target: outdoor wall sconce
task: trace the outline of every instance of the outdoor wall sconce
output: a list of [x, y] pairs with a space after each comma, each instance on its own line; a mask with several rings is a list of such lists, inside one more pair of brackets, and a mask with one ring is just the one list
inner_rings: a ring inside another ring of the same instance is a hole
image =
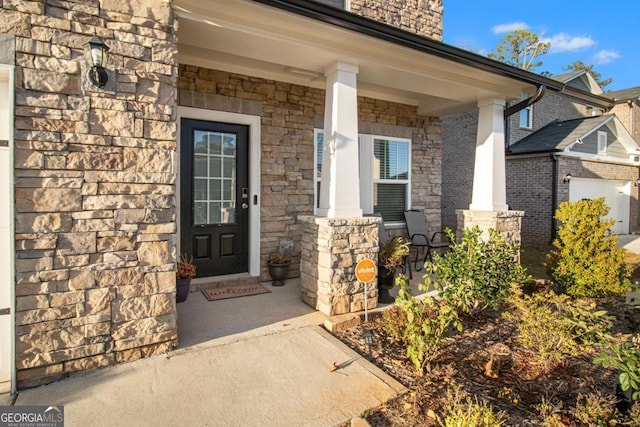
[[106, 63], [107, 53], [109, 49], [107, 45], [94, 33], [94, 35], [87, 43], [89, 46], [92, 65], [87, 74], [90, 81], [95, 87], [102, 88], [108, 83], [108, 76], [104, 67]]
[[570, 174], [566, 174], [563, 178], [563, 183], [565, 183], [565, 184], [570, 182], [572, 178], [572, 175]]

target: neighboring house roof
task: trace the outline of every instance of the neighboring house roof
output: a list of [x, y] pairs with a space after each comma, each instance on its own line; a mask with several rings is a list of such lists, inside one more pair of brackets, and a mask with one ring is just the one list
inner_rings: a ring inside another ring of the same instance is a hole
[[563, 83], [566, 83], [572, 80], [580, 75], [584, 74], [587, 71], [581, 70], [576, 70], [571, 72], [552, 76], [552, 78], [559, 81]]
[[602, 95], [603, 93], [602, 89], [593, 76], [585, 70], [577, 70], [570, 73], [563, 74], [551, 77], [569, 86], [579, 90], [583, 90], [595, 95]]
[[638, 146], [632, 138], [619, 123], [618, 119], [613, 115], [602, 115], [600, 116], [588, 117], [562, 121], [556, 121], [552, 122], [535, 132], [520, 140], [509, 147], [509, 154], [525, 154], [563, 151], [576, 143], [580, 143], [587, 136], [608, 123], [612, 121], [612, 126], [623, 145], [630, 152], [637, 150]]
[[626, 89], [615, 91], [610, 92], [605, 95], [609, 97], [615, 101], [620, 102], [625, 102], [631, 100], [635, 100], [640, 99], [640, 86], [636, 86], [638, 87], [634, 87]]

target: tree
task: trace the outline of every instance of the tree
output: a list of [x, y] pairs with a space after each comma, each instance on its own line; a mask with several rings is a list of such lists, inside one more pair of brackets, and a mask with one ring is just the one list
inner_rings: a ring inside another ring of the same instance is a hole
[[532, 71], [542, 64], [541, 60], [536, 62], [538, 58], [547, 54], [550, 47], [550, 42], [542, 42], [536, 34], [528, 30], [520, 29], [508, 33], [500, 40], [495, 49], [490, 52], [488, 57], [525, 70]]
[[592, 65], [588, 65], [584, 64], [581, 60], [577, 60], [565, 67], [563, 67], [563, 70], [570, 71], [579, 71], [583, 70], [589, 72], [601, 88], [603, 88], [611, 83], [613, 80], [612, 78], [602, 79], [602, 75], [594, 70]]

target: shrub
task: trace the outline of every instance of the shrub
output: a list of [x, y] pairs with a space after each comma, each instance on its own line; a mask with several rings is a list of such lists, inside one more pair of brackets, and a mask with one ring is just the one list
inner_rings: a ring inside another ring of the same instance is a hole
[[516, 310], [512, 312], [505, 312], [503, 316], [517, 321], [517, 341], [532, 353], [532, 362], [540, 367], [543, 371], [548, 372], [562, 362], [568, 357], [594, 353], [600, 346], [609, 342], [610, 338], [608, 332], [612, 324], [612, 318], [608, 316], [606, 311], [596, 311], [593, 304], [584, 300], [574, 300], [566, 295], [558, 295], [552, 291], [538, 292], [531, 295], [525, 295], [515, 289], [509, 301]]
[[554, 248], [547, 256], [547, 270], [549, 277], [557, 283], [563, 291], [572, 296], [583, 297], [623, 296], [630, 288], [631, 269], [624, 261], [625, 250], [617, 247], [617, 237], [609, 232], [615, 220], [605, 220], [601, 218], [609, 212], [603, 198], [593, 200], [584, 199], [575, 203], [565, 202], [559, 205], [555, 218], [561, 221], [557, 236], [553, 244]]
[[448, 403], [445, 405], [443, 415], [440, 421], [440, 425], [444, 427], [498, 427], [505, 424], [505, 414], [502, 412], [494, 413], [493, 408], [483, 401], [478, 401], [478, 399], [472, 399], [468, 396], [465, 398], [460, 390], [447, 390], [446, 399]]
[[[477, 226], [472, 229], [465, 229], [460, 242], [452, 244], [450, 250], [441, 256], [435, 255], [433, 263], [427, 263], [425, 267], [427, 272], [435, 275], [434, 286], [439, 292], [440, 296], [457, 309], [466, 313], [473, 313], [487, 306], [497, 307], [509, 296], [510, 288], [513, 283], [523, 283], [529, 279], [525, 269], [520, 264], [518, 260], [519, 250], [517, 245], [506, 242], [498, 231], [489, 229], [489, 240], [482, 240], [480, 230]], [[451, 230], [446, 230], [448, 237], [455, 242], [455, 238]], [[427, 277], [427, 283], [431, 280]]]
[[616, 408], [616, 400], [614, 396], [609, 395], [605, 395], [598, 391], [594, 393], [589, 393], [585, 395], [578, 395], [576, 406], [570, 412], [572, 419], [579, 422], [584, 425], [591, 426], [600, 426], [604, 427], [618, 425], [621, 417]]
[[615, 344], [594, 359], [594, 363], [599, 364], [606, 368], [613, 366], [620, 371], [618, 378], [621, 389], [624, 392], [631, 391], [631, 396], [632, 400], [637, 400], [640, 396], [640, 349], [632, 342], [624, 341]]
[[[400, 275], [396, 280], [400, 287], [396, 303], [406, 315], [406, 325], [402, 335], [405, 344], [407, 348], [407, 356], [421, 374], [427, 365], [438, 357], [439, 344], [453, 326], [462, 331], [462, 325], [458, 319], [458, 315], [454, 307], [427, 295], [423, 300], [415, 298], [411, 293], [408, 280], [405, 275]], [[420, 289], [427, 291], [426, 283], [419, 285]]]

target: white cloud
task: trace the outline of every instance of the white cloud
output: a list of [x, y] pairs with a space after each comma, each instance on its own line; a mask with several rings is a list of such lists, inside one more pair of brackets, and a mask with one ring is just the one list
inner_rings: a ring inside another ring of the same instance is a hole
[[551, 43], [550, 53], [554, 53], [575, 51], [595, 45], [595, 41], [589, 37], [571, 36], [565, 33], [560, 33], [550, 37], [544, 38], [540, 41]]
[[609, 50], [605, 50], [603, 49], [598, 52], [592, 56], [592, 62], [597, 65], [601, 65], [610, 63], [617, 59], [621, 57], [621, 56], [618, 52]]
[[491, 31], [495, 34], [507, 33], [512, 31], [524, 29], [528, 29], [530, 27], [526, 23], [522, 22], [512, 22], [514, 23], [499, 24], [493, 27]]

